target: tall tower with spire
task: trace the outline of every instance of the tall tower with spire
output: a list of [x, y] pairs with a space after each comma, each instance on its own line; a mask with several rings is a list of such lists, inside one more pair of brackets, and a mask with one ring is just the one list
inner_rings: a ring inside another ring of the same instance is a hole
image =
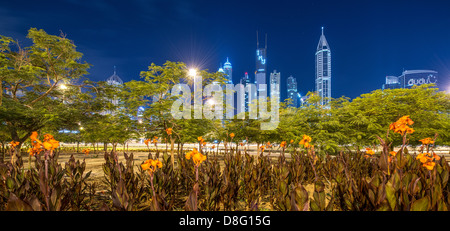
[[263, 91], [260, 88], [260, 84], [266, 84], [266, 79], [267, 79], [266, 75], [267, 69], [267, 64], [266, 60], [267, 56], [267, 35], [266, 33], [265, 40], [265, 46], [263, 47], [259, 47], [259, 43], [258, 32], [257, 30], [257, 39], [256, 60], [255, 82], [257, 89], [258, 93], [259, 92]]
[[228, 57], [227, 56], [227, 61], [225, 63], [223, 67], [223, 70], [226, 75], [227, 79], [227, 83], [232, 84], [232, 65], [229, 61]]
[[324, 27], [321, 27], [322, 31], [315, 55], [315, 71], [316, 69], [315, 76], [315, 89], [317, 93], [321, 98], [321, 104], [329, 107], [329, 97], [331, 97], [331, 51], [324, 34]]

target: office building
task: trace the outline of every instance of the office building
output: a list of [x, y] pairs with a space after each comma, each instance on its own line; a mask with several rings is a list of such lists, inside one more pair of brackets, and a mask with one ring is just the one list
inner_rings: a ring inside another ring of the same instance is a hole
[[381, 89], [387, 89], [406, 88], [410, 88], [415, 85], [432, 84], [437, 84], [438, 78], [438, 72], [431, 70], [405, 70], [400, 77], [392, 76], [386, 76], [386, 80]]
[[291, 106], [296, 107], [298, 106], [298, 97], [297, 82], [295, 78], [292, 75], [287, 78], [287, 98], [290, 98], [291, 100]]
[[315, 56], [315, 71], [316, 69], [315, 78], [315, 85], [316, 85], [315, 89], [317, 93], [321, 98], [321, 105], [328, 105], [329, 98], [331, 98], [331, 51], [324, 34], [324, 29], [322, 26], [322, 32], [317, 48]]

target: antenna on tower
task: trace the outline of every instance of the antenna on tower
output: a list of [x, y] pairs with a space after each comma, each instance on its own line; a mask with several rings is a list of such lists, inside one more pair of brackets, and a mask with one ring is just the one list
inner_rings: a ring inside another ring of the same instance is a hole
[[258, 29], [256, 32], [257, 44], [257, 48], [259, 48], [259, 44], [258, 33]]
[[265, 48], [267, 51], [267, 32], [265, 35]]
[[116, 75], [116, 66], [114, 64], [114, 75]]
[[324, 27], [322, 25], [321, 29], [322, 31], [322, 35], [324, 35]]

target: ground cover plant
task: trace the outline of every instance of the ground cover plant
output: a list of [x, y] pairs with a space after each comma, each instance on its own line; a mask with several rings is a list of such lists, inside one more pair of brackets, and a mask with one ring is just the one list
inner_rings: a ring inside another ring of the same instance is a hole
[[[0, 163], [0, 210], [73, 211], [184, 211], [251, 211], [266, 210], [289, 211], [447, 211], [450, 205], [449, 191], [450, 187], [448, 183], [450, 169], [445, 158], [435, 154], [433, 150], [438, 136], [421, 139], [420, 153], [416, 155], [410, 154], [407, 149], [409, 137], [414, 132], [412, 119], [408, 116], [404, 116], [389, 126], [385, 138], [378, 137], [381, 152], [375, 153], [371, 147], [361, 151], [342, 151], [337, 155], [318, 155], [314, 147], [314, 138], [304, 134], [298, 148], [291, 148], [293, 142], [282, 142], [280, 155], [273, 157], [268, 155], [273, 144], [269, 143], [262, 145], [256, 155], [251, 155], [245, 150], [239, 149], [239, 145], [231, 145], [223, 155], [212, 150], [207, 151], [203, 138], [199, 137], [199, 148], [175, 154], [176, 160], [172, 161], [172, 153], [161, 151], [149, 151], [148, 160], [138, 163], [133, 160], [133, 153], [124, 153], [125, 161], [118, 161], [118, 151], [104, 152], [103, 177], [103, 187], [88, 180], [91, 172], [85, 172], [87, 158], [76, 160], [73, 156], [65, 163], [58, 163], [59, 143], [51, 134], [45, 134], [42, 140], [37, 132], [33, 132], [29, 140], [31, 148], [27, 151], [34, 162], [28, 166], [23, 165], [22, 156], [18, 154], [17, 143], [12, 141], [9, 145], [9, 160]], [[388, 136], [399, 136], [403, 141], [401, 146], [394, 150]], [[90, 152], [85, 150], [86, 156]]]

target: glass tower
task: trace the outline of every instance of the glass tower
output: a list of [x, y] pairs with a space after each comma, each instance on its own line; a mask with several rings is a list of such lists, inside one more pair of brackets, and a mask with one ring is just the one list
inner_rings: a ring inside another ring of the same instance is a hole
[[287, 80], [287, 97], [291, 99], [291, 106], [296, 107], [298, 106], [297, 95], [298, 97], [297, 90], [297, 83], [295, 78], [291, 75]]
[[[280, 85], [280, 83], [281, 73], [276, 71], [275, 69], [271, 74], [270, 72], [270, 85], [268, 87], [269, 89], [271, 85], [272, 87], [272, 84], [276, 84]], [[278, 87], [278, 92], [273, 92], [275, 94], [280, 95], [279, 89]], [[271, 92], [270, 92], [271, 95], [273, 93]]]
[[[263, 90], [263, 89], [260, 88], [260, 84], [266, 84], [266, 78], [267, 64], [266, 60], [267, 44], [267, 33], [266, 36], [265, 47], [260, 49], [259, 45], [258, 34], [257, 32], [257, 40], [256, 59], [256, 63], [255, 80], [256, 88], [257, 86], [257, 91], [261, 94]], [[267, 89], [266, 92], [264, 93], [267, 93]]]
[[329, 98], [331, 98], [331, 51], [326, 39], [324, 35], [324, 29], [322, 26], [322, 34], [320, 38], [315, 56], [316, 57], [315, 62], [315, 68], [316, 72], [315, 75], [315, 79], [316, 91], [319, 96], [321, 96], [321, 105], [328, 105]]
[[232, 66], [230, 62], [229, 61], [228, 57], [227, 56], [227, 61], [225, 63], [223, 67], [223, 71], [225, 74], [227, 79], [227, 83], [230, 84], [232, 84]]

